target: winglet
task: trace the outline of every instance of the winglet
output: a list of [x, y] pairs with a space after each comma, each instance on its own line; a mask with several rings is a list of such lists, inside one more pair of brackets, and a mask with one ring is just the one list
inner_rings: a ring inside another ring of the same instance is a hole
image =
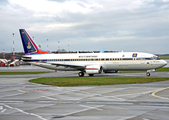
[[23, 46], [25, 53], [26, 54], [50, 54], [50, 52], [44, 51], [39, 49], [37, 46], [28, 34], [25, 30], [26, 29], [19, 29], [20, 33]]

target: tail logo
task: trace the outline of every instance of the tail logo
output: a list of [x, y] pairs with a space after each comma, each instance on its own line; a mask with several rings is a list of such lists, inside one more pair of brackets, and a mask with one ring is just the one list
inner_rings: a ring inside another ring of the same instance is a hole
[[28, 44], [27, 48], [30, 49], [31, 49], [31, 45], [29, 41]]

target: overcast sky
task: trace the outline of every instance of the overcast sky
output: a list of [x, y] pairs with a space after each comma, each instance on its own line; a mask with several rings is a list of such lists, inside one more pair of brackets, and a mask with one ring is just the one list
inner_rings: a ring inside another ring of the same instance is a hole
[[63, 49], [68, 50], [68, 44], [69, 46], [69, 50], [74, 51], [100, 51], [103, 47], [106, 50], [112, 50], [130, 52], [134, 52], [161, 53], [169, 53], [169, 0], [0, 0], [0, 52], [3, 52], [3, 48], [7, 52], [11, 52], [13, 42], [13, 38], [12, 33], [14, 33], [15, 49], [16, 52], [22, 52], [23, 49], [19, 33], [19, 29], [21, 28], [25, 29], [36, 42], [36, 43], [41, 45], [43, 50], [47, 50], [47, 39], [49, 39], [49, 51], [56, 51], [58, 48], [58, 41], [60, 41], [60, 48]]

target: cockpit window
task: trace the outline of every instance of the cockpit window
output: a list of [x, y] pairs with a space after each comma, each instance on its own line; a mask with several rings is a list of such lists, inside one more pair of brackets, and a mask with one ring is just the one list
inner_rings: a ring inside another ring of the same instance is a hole
[[159, 56], [158, 58], [157, 56], [157, 60], [160, 60]]
[[152, 60], [153, 59], [155, 60], [159, 60], [161, 59], [157, 56], [153, 56]]

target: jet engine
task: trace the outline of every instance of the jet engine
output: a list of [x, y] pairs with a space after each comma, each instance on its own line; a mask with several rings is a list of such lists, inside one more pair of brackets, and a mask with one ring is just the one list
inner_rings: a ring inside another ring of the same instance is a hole
[[86, 69], [86, 73], [89, 74], [101, 74], [103, 70], [103, 67], [98, 65], [94, 65], [92, 66], [87, 66]]

